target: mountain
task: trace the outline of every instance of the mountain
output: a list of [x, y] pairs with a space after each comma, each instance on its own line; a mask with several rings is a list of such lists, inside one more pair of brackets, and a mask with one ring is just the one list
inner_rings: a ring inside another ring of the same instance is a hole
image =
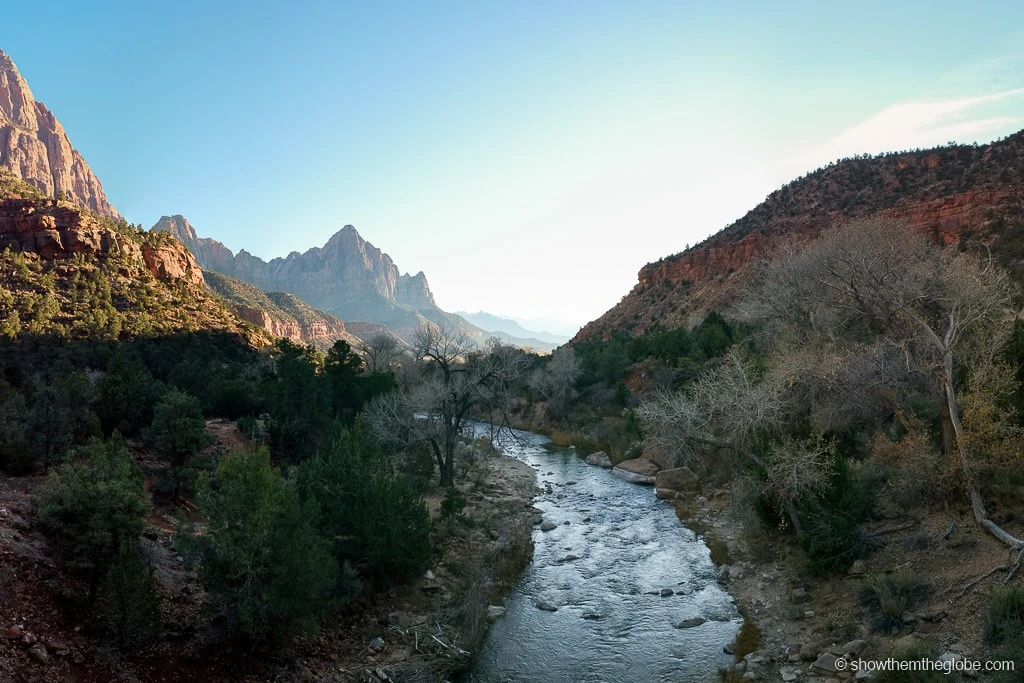
[[125, 223], [92, 213], [67, 201], [49, 198], [4, 168], [0, 172], [0, 336], [47, 335], [65, 339], [97, 338], [120, 339], [197, 331], [227, 333], [254, 346], [266, 345], [270, 340], [250, 324], [242, 322], [206, 291], [200, 268], [188, 251], [169, 235], [140, 232]]
[[610, 335], [617, 330], [639, 335], [649, 328], [691, 326], [710, 309], [727, 307], [744, 284], [749, 263], [769, 255], [784, 242], [814, 239], [825, 227], [871, 216], [897, 218], [945, 245], [964, 240], [984, 239], [999, 262], [1013, 270], [1024, 270], [1024, 131], [988, 145], [953, 145], [932, 149], [844, 159], [783, 186], [738, 220], [696, 246], [642, 267], [637, 284], [618, 304], [577, 333], [574, 341]]
[[256, 325], [277, 338], [285, 338], [297, 343], [314, 345], [324, 351], [338, 340], [344, 340], [354, 347], [359, 343], [359, 339], [348, 331], [343, 321], [334, 316], [313, 308], [300, 299], [285, 292], [264, 292], [258, 288], [231, 277], [207, 270], [204, 274], [206, 286], [223, 300], [230, 311], [240, 318]]
[[481, 344], [489, 335], [457, 316], [443, 311], [437, 307], [424, 274], [400, 274], [391, 257], [362, 238], [353, 226], [348, 225], [331, 237], [325, 245], [266, 262], [244, 250], [234, 253], [219, 241], [199, 237], [187, 219], [178, 215], [161, 217], [151, 231], [170, 233], [191, 250], [203, 270], [224, 274], [252, 285], [266, 292], [285, 292], [295, 295], [314, 308], [327, 312], [344, 320], [382, 324], [407, 343], [427, 321], [460, 329]]
[[9, 56], [0, 51], [0, 165], [10, 168], [14, 174], [37, 188], [49, 197], [63, 196], [77, 204], [101, 215], [116, 219], [119, 215], [106, 198], [100, 182], [81, 155], [72, 145], [64, 128], [44, 104], [35, 100], [30, 88]]
[[537, 332], [525, 328], [516, 320], [505, 318], [481, 311], [476, 313], [457, 311], [457, 315], [506, 343], [526, 348], [531, 348], [541, 351], [552, 351], [559, 346], [569, 341], [569, 337], [550, 333], [545, 331]]

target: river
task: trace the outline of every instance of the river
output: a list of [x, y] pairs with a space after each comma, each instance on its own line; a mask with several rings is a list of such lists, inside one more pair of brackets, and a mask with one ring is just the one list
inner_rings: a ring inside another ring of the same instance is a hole
[[[536, 468], [543, 493], [535, 500], [546, 520], [558, 525], [553, 531], [534, 530], [535, 552], [532, 562], [504, 603], [508, 613], [495, 621], [473, 668], [459, 680], [473, 683], [514, 682], [711, 681], [731, 660], [721, 648], [733, 639], [741, 620], [732, 599], [715, 581], [715, 570], [705, 545], [680, 523], [670, 505], [655, 498], [651, 488], [621, 481], [608, 470], [586, 464], [572, 449], [553, 448], [546, 437], [518, 431], [519, 443], [500, 443], [502, 450]], [[680, 621], [699, 616], [708, 621], [689, 629], [675, 628]], [[536, 607], [540, 599], [558, 609], [548, 612]], [[671, 589], [672, 596], [661, 596], [662, 589]]]

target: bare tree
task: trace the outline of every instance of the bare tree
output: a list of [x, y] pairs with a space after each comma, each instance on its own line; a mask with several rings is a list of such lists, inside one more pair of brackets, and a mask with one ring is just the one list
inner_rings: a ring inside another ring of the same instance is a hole
[[764, 265], [754, 291], [763, 313], [790, 330], [801, 330], [804, 338], [814, 335], [833, 340], [869, 340], [898, 349], [907, 369], [930, 375], [936, 379], [941, 392], [943, 413], [950, 430], [950, 446], [958, 460], [976, 520], [998, 539], [1024, 554], [1024, 543], [989, 520], [978, 489], [966, 445], [968, 438], [961, 423], [955, 375], [959, 365], [969, 366], [988, 350], [998, 347], [1011, 318], [1011, 286], [1006, 275], [989, 262], [953, 248], [941, 250], [927, 239], [895, 221], [871, 219], [832, 229], [800, 252], [793, 250]]
[[388, 334], [377, 334], [368, 340], [359, 342], [358, 350], [363, 355], [368, 372], [385, 372], [391, 369], [393, 362], [402, 354], [402, 350], [395, 338]]
[[575, 348], [564, 346], [555, 350], [545, 367], [536, 369], [529, 379], [529, 388], [549, 403], [547, 408], [549, 416], [558, 419], [565, 415], [570, 404], [576, 397], [575, 383], [581, 374], [582, 370]]
[[416, 334], [414, 350], [422, 371], [422, 382], [403, 393], [395, 393], [375, 399], [366, 412], [367, 419], [380, 439], [395, 445], [409, 445], [416, 442], [425, 442], [430, 445], [439, 466], [441, 486], [452, 486], [454, 482], [454, 458], [457, 444], [464, 436], [471, 416], [480, 413], [492, 418], [510, 404], [517, 381], [521, 380], [525, 366], [525, 359], [521, 351], [491, 340], [486, 351], [475, 350], [476, 346], [462, 331], [428, 324]]

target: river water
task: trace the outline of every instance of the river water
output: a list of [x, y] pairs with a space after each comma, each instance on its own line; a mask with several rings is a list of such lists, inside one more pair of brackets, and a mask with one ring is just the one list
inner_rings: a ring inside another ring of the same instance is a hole
[[[534, 530], [535, 552], [533, 561], [505, 602], [507, 613], [493, 623], [484, 648], [471, 671], [460, 680], [477, 683], [524, 682], [712, 681], [731, 660], [721, 649], [733, 639], [741, 620], [730, 597], [717, 583], [707, 547], [678, 521], [671, 505], [654, 498], [652, 488], [628, 483], [601, 468], [588, 465], [570, 449], [553, 448], [544, 436], [519, 431], [520, 442], [499, 444], [504, 452], [535, 467], [543, 492], [536, 501], [546, 520], [559, 525], [552, 531]], [[697, 616], [708, 621], [688, 630], [675, 628], [680, 621]], [[537, 609], [540, 599], [558, 608], [553, 612]], [[661, 589], [672, 589], [672, 596], [661, 597]]]

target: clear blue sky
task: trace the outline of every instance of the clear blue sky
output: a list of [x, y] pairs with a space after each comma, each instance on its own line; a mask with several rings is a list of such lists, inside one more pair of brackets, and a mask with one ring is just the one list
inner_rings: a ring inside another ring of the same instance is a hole
[[613, 2], [292, 2], [99, 2], [15, 3], [5, 7], [0, 46], [15, 60], [36, 96], [55, 111], [126, 219], [149, 227], [162, 214], [182, 213], [204, 234], [268, 259], [322, 244], [346, 223], [389, 254], [403, 271], [425, 271], [440, 304], [446, 308], [586, 322], [616, 303], [633, 285], [640, 266], [697, 242], [743, 214], [781, 184], [838, 156], [959, 141], [987, 141], [1024, 128], [1024, 2]]

